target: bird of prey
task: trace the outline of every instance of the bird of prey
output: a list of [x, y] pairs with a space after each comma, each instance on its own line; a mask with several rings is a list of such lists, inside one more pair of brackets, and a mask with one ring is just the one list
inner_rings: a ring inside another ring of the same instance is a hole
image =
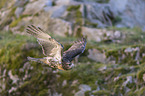
[[82, 37], [82, 39], [78, 41], [74, 42], [74, 44], [67, 50], [63, 52], [63, 45], [58, 42], [49, 35], [42, 30], [41, 28], [37, 27], [33, 26], [35, 25], [31, 25], [27, 27], [26, 32], [37, 38], [38, 43], [41, 45], [43, 52], [43, 54], [47, 57], [41, 58], [36, 58], [28, 57], [28, 60], [34, 61], [42, 63], [47, 64], [51, 67], [56, 68], [63, 70], [67, 70], [72, 69], [73, 65], [74, 66], [71, 62], [74, 58], [75, 57], [83, 53], [85, 49], [86, 45], [86, 39]]

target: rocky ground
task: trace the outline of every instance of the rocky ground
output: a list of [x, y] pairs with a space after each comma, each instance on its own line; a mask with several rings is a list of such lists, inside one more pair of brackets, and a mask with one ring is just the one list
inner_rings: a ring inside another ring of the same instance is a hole
[[[75, 68], [71, 70], [65, 71], [58, 70], [50, 68], [46, 65], [28, 61], [26, 56], [39, 57], [43, 57], [42, 53], [41, 48], [37, 43], [35, 39], [29, 36], [24, 35], [14, 34], [10, 32], [1, 32], [0, 39], [1, 37], [0, 44], [1, 45], [0, 52], [0, 83], [1, 87], [0, 88], [0, 92], [2, 96], [35, 96], [67, 96], [69, 93], [69, 96], [102, 96], [120, 96], [124, 95], [131, 96], [143, 96], [145, 89], [145, 65], [144, 61], [145, 55], [145, 44], [144, 46], [145, 39], [142, 37], [145, 33], [137, 28], [126, 31], [129, 33], [135, 33], [131, 35], [127, 35], [127, 38], [120, 43], [104, 42], [98, 42], [88, 41], [85, 52], [80, 56], [77, 63]], [[57, 36], [57, 40], [65, 46], [65, 49], [69, 48], [69, 47], [76, 38], [69, 38], [71, 37], [66, 38]], [[137, 30], [140, 34], [133, 30]], [[110, 28], [105, 30], [111, 30]], [[117, 29], [121, 31], [122, 29]], [[124, 30], [128, 29], [123, 29]]]
[[[120, 2], [120, 0], [104, 0], [100, 1], [90, 0], [59, 0], [55, 1], [39, 0], [11, 0], [11, 2], [5, 2], [8, 0], [1, 0], [0, 3], [0, 62], [0, 96], [69, 96], [144, 96], [145, 92], [145, 38], [144, 25], [145, 25], [143, 21], [145, 17], [142, 14], [139, 19], [137, 15], [143, 12], [140, 9], [144, 8], [143, 4], [145, 4], [143, 0], [138, 1], [134, 0], [130, 3], [127, 3], [131, 0], [122, 0], [123, 4], [119, 6], [114, 6]], [[63, 44], [66, 50], [71, 46], [73, 42], [82, 36], [86, 37], [88, 42], [87, 43], [86, 49], [83, 54], [79, 57], [78, 62], [73, 61], [75, 64], [75, 68], [71, 70], [66, 71], [62, 71], [57, 69], [50, 68], [49, 66], [38, 63], [28, 61], [27, 56], [39, 58], [44, 56], [42, 53], [41, 48], [38, 44], [35, 38], [29, 36], [25, 31], [26, 26], [31, 24], [35, 24], [33, 25], [39, 26], [45, 30], [58, 41]], [[136, 5], [136, 8], [132, 7], [132, 6]], [[137, 5], [138, 2], [140, 6]]]

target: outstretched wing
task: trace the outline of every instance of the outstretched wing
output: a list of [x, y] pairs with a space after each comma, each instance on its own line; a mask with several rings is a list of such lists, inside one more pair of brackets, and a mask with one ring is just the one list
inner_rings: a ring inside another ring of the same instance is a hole
[[71, 60], [78, 55], [79, 55], [84, 52], [86, 44], [86, 40], [87, 39], [83, 38], [80, 40], [75, 42], [68, 50], [63, 53], [63, 58], [67, 58], [69, 61], [73, 61]]
[[38, 26], [38, 28], [33, 25], [30, 25], [26, 30], [28, 31], [26, 32], [32, 35], [37, 38], [38, 42], [42, 47], [43, 53], [45, 56], [50, 56], [54, 57], [59, 58], [60, 61], [61, 59], [61, 52], [63, 48], [62, 45], [46, 33], [40, 28]]

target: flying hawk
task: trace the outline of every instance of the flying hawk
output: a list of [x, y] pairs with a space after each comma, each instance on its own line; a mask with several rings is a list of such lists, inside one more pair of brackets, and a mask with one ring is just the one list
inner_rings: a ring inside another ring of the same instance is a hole
[[74, 59], [74, 56], [75, 58], [78, 54], [79, 55], [84, 52], [86, 44], [86, 39], [84, 38], [80, 39], [82, 40], [77, 41], [67, 50], [63, 52], [63, 45], [58, 42], [49, 35], [42, 30], [41, 28], [37, 27], [33, 26], [35, 25], [32, 25], [28, 26], [26, 30], [28, 31], [26, 32], [37, 38], [38, 43], [41, 45], [43, 52], [43, 54], [47, 57], [41, 58], [36, 58], [28, 57], [28, 60], [39, 62], [46, 64], [47, 64], [52, 67], [55, 68], [57, 68], [63, 70], [67, 70], [72, 68], [73, 67], [73, 63], [70, 62]]

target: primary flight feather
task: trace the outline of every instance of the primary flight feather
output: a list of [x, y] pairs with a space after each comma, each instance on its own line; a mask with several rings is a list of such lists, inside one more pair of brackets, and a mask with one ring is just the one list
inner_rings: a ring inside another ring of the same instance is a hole
[[42, 30], [41, 28], [37, 27], [33, 26], [35, 25], [32, 25], [28, 26], [26, 30], [27, 30], [27, 34], [28, 33], [35, 37], [36, 38], [37, 38], [38, 43], [41, 45], [43, 52], [44, 55], [48, 57], [40, 58], [36, 58], [28, 57], [29, 60], [43, 63], [47, 64], [52, 67], [55, 68], [57, 68], [63, 70], [67, 70], [72, 68], [73, 64], [71, 62], [74, 58], [75, 57], [78, 55], [82, 54], [84, 52], [86, 44], [86, 39], [84, 38], [80, 39], [82, 40], [77, 41], [67, 50], [63, 52], [63, 46], [49, 35]]

